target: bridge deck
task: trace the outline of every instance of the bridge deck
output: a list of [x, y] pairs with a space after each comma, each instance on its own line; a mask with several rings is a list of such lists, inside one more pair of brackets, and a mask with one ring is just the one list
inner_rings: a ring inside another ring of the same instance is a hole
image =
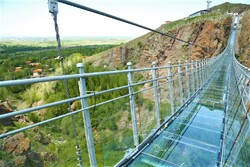
[[198, 95], [180, 114], [165, 130], [130, 163], [130, 166], [206, 166], [214, 166], [217, 162], [218, 155], [221, 147], [221, 134], [223, 130], [224, 109], [225, 93], [227, 81], [227, 66], [225, 63]]

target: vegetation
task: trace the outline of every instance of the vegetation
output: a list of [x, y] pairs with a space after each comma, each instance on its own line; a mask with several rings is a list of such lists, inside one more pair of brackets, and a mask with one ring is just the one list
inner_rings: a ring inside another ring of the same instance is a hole
[[[25, 78], [33, 77], [32, 72], [36, 69], [42, 69], [43, 71], [40, 76], [45, 76], [53, 74], [54, 72], [60, 65], [58, 61], [54, 59], [58, 52], [56, 49], [47, 49], [51, 47], [42, 48], [40, 47], [21, 46], [9, 45], [11, 46], [4, 45], [4, 47], [0, 44], [1, 48], [0, 63], [1, 61], [0, 68], [0, 80], [20, 79]], [[74, 53], [80, 53], [73, 55], [74, 59], [80, 62], [83, 56], [89, 56], [91, 55], [113, 47], [115, 45], [95, 45], [93, 46], [86, 46], [72, 47], [63, 49], [63, 55], [66, 59], [67, 63], [69, 61], [68, 57]], [[22, 85], [20, 86], [15, 86], [3, 88], [0, 88], [0, 100], [5, 100], [8, 95], [13, 95], [17, 97], [16, 95], [21, 94], [29, 88], [29, 84], [24, 86]], [[32, 96], [27, 96], [27, 99], [34, 99], [35, 94], [33, 92]], [[32, 63], [40, 63], [34, 66], [26, 63], [29, 61]], [[69, 68], [67, 71], [68, 74], [74, 72]], [[20, 70], [16, 70], [16, 67], [20, 67]], [[17, 48], [22, 51], [16, 52]], [[75, 61], [74, 66], [77, 62]]]
[[172, 22], [171, 22], [167, 24], [162, 25], [159, 29], [163, 30], [164, 31], [170, 31], [175, 29], [181, 27], [192, 24], [193, 23], [205, 21], [211, 20], [211, 21], [223, 19], [229, 16], [219, 13], [209, 13], [204, 15], [203, 15], [189, 18], [189, 17]]
[[[129, 98], [124, 98], [107, 104], [90, 109], [91, 123], [93, 130], [95, 143], [95, 147], [98, 163], [108, 165], [112, 165], [122, 158], [127, 149], [133, 147], [133, 138], [131, 124], [131, 117], [129, 112]], [[40, 155], [45, 152], [53, 156], [53, 161], [42, 158], [37, 156], [36, 160], [29, 159], [28, 164], [32, 166], [38, 162], [48, 166], [60, 164], [64, 159], [66, 162], [65, 166], [73, 166], [77, 163], [74, 145], [76, 145], [75, 137], [79, 138], [84, 161], [88, 167], [88, 156], [85, 151], [87, 148], [85, 138], [83, 122], [81, 112], [71, 117], [66, 117], [56, 121], [25, 132], [26, 136], [31, 140], [32, 146], [32, 150]], [[61, 100], [66, 99], [65, 86], [63, 81], [56, 81], [58, 82], [33, 84], [33, 85], [9, 87], [0, 89], [0, 99], [5, 100], [11, 98], [19, 102], [11, 103], [19, 109], [35, 106], [41, 103], [49, 103]], [[42, 64], [49, 64], [55, 69], [49, 74], [57, 73], [61, 74], [60, 69], [60, 64], [54, 60], [54, 55], [58, 54], [55, 49], [25, 46], [17, 46], [21, 51], [17, 53], [15, 46], [7, 46], [2, 48], [2, 64], [5, 68], [7, 64], [14, 67], [19, 63], [28, 60], [35, 62], [39, 62]], [[85, 46], [68, 48], [64, 49], [65, 60], [65, 70], [66, 74], [75, 74], [79, 71], [75, 66], [75, 64], [82, 61], [82, 55], [89, 56], [109, 48], [114, 45], [102, 45], [98, 46]], [[87, 90], [97, 92], [121, 86], [127, 85], [127, 77], [125, 73], [120, 75], [110, 75], [98, 77], [91, 77], [86, 79], [87, 86]], [[68, 104], [64, 104], [56, 107], [52, 107], [48, 109], [27, 114], [24, 118], [30, 123], [35, 123], [67, 113], [68, 113]], [[112, 92], [97, 96], [88, 99], [90, 106], [128, 94], [128, 89], [120, 89], [122, 90]], [[67, 81], [70, 97], [74, 97], [79, 96], [78, 79], [72, 79]], [[107, 66], [95, 66], [87, 62], [84, 68], [85, 72], [98, 72], [110, 70]], [[1, 126], [1, 131], [8, 131], [25, 126], [27, 124], [16, 121], [13, 126]], [[15, 156], [13, 157], [0, 149], [0, 154], [4, 156], [4, 160], [9, 161], [9, 165], [14, 165]], [[141, 107], [151, 111], [153, 108], [152, 102], [145, 100], [145, 107], [141, 96]], [[80, 101], [75, 101], [70, 105], [74, 106], [74, 110], [81, 109]], [[11, 71], [4, 71], [11, 76], [17, 72]], [[125, 121], [123, 126], [119, 123], [122, 118]], [[28, 76], [21, 75], [15, 78], [25, 78]], [[22, 67], [30, 68], [28, 65], [24, 64]], [[134, 76], [140, 79], [141, 76]], [[46, 59], [41, 59], [47, 55]], [[73, 155], [73, 159], [68, 158]], [[137, 91], [138, 87], [134, 89]], [[2, 77], [6, 77], [4, 74]], [[74, 126], [72, 124], [73, 120]]]
[[[5, 80], [25, 78], [32, 76], [32, 71], [36, 69], [42, 69], [44, 73], [49, 74], [57, 66], [58, 62], [55, 58], [58, 54], [57, 49], [50, 49], [53, 47], [45, 47], [23, 46], [20, 45], [16, 46], [12, 46], [4, 45], [0, 44], [1, 49], [0, 60], [0, 80]], [[95, 45], [93, 46], [81, 46], [66, 48], [63, 49], [62, 52], [63, 57], [67, 57], [74, 53], [79, 53], [83, 56], [89, 56], [94, 54], [108, 49], [115, 45]]]
[[239, 4], [241, 3], [234, 4], [227, 2], [224, 3], [213, 7], [210, 9], [213, 11], [224, 13], [228, 12], [231, 13], [241, 13], [245, 11], [250, 9], [250, 5], [246, 4]]
[[248, 67], [250, 67], [250, 49], [249, 45], [250, 37], [250, 10], [249, 10], [245, 12], [244, 11], [243, 16], [239, 23], [241, 28], [241, 29], [237, 31], [238, 37], [238, 53], [236, 57], [242, 64]]

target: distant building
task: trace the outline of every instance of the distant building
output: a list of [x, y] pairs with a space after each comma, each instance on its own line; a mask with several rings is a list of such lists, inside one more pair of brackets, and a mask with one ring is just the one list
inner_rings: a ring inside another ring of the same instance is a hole
[[30, 63], [31, 66], [36, 66], [40, 65], [40, 63]]
[[18, 72], [22, 70], [22, 67], [15, 67], [15, 72]]
[[31, 61], [26, 61], [26, 63], [25, 61], [26, 65], [30, 65], [31, 63]]
[[33, 70], [33, 77], [39, 77], [43, 71], [42, 69], [37, 69]]
[[54, 68], [49, 68], [50, 73], [51, 72], [54, 71]]
[[190, 18], [203, 15], [209, 13], [209, 11], [207, 10], [202, 10], [198, 11], [190, 15], [189, 14], [189, 18]]
[[238, 16], [239, 13], [231, 13], [227, 11], [227, 15]]

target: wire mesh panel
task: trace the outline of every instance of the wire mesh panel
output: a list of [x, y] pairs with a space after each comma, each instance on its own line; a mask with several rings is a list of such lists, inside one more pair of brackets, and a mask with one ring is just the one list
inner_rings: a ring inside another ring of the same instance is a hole
[[91, 119], [94, 139], [96, 157], [98, 166], [112, 166], [118, 162], [125, 154], [128, 149], [134, 147], [132, 126], [130, 110], [129, 109], [129, 98], [128, 97], [106, 104], [102, 105], [91, 110], [92, 115]]
[[140, 141], [143, 141], [156, 127], [157, 129], [156, 122], [156, 114], [154, 101], [150, 98], [149, 98], [153, 93], [153, 88], [152, 88], [150, 89], [149, 89], [144, 92], [137, 93], [135, 96], [136, 96], [136, 100], [138, 123], [138, 128], [140, 139]]
[[161, 123], [171, 115], [170, 97], [169, 90], [169, 83], [168, 74], [167, 70], [161, 69], [162, 70], [158, 70], [158, 93], [160, 113], [160, 117]]
[[246, 72], [245, 74], [245, 69], [235, 60], [233, 63], [233, 67], [231, 70], [231, 79], [229, 80], [230, 84], [229, 102], [228, 107], [229, 108], [226, 121], [226, 129], [225, 138], [224, 142], [225, 142], [224, 156], [223, 163], [230, 166], [235, 166], [237, 163], [237, 166], [247, 166], [250, 160], [248, 148], [249, 142], [250, 127], [249, 112], [249, 106], [248, 106], [250, 94], [247, 92], [248, 88], [248, 83], [250, 78]]
[[[2, 162], [3, 166], [70, 166], [80, 163], [76, 158], [81, 158], [83, 163], [88, 164], [88, 158], [83, 154], [86, 153], [86, 143], [84, 138], [83, 123], [81, 119], [76, 120], [75, 124], [77, 128], [73, 129], [71, 122], [72, 122], [71, 117], [65, 117], [62, 119], [60, 119], [51, 123], [45, 124], [42, 126], [32, 128], [23, 132], [8, 136], [8, 137], [1, 140], [2, 150], [1, 148]], [[76, 132], [78, 141], [80, 143], [76, 144], [74, 131]], [[20, 128], [22, 123], [16, 123], [18, 128]], [[75, 116], [81, 117], [81, 113]], [[80, 156], [75, 153], [79, 151]]]
[[[65, 103], [57, 104], [57, 107], [48, 106], [46, 107], [39, 107], [47, 103], [56, 103], [61, 100], [65, 100], [65, 92], [55, 95], [53, 93], [59, 90], [63, 85], [63, 81], [55, 81], [57, 82], [45, 83], [39, 83], [29, 86], [33, 88], [42, 88], [46, 92], [32, 92], [33, 89], [28, 89], [25, 93], [21, 95], [23, 98], [27, 99], [26, 104], [31, 105], [31, 107], [23, 105], [16, 109], [25, 114], [16, 114], [12, 111], [13, 116], [1, 120], [1, 135], [8, 134], [7, 137], [1, 137], [0, 141], [2, 146], [0, 151], [3, 156], [2, 163], [1, 165], [6, 166], [64, 166], [64, 164], [70, 165], [77, 164], [81, 161], [82, 162], [88, 163], [88, 159], [84, 159], [81, 153], [86, 152], [86, 143], [84, 137], [83, 122], [81, 113], [55, 118], [60, 115], [68, 114], [80, 108], [79, 101], [75, 100], [70, 103]], [[74, 97], [79, 93], [76, 86], [76, 89], [69, 89], [69, 93]], [[68, 80], [68, 84], [73, 85], [77, 85], [77, 80]], [[48, 84], [55, 89], [47, 89]], [[53, 119], [53, 122], [46, 120], [50, 120]], [[34, 112], [26, 112], [30, 110]], [[9, 121], [9, 125], [5, 124]], [[25, 87], [21, 85], [20, 88]]]
[[181, 101], [180, 93], [182, 90], [181, 91], [178, 77], [178, 73], [177, 71], [172, 73], [173, 77], [172, 76], [173, 84], [173, 89], [174, 105], [174, 109], [175, 111], [179, 108], [181, 104], [180, 99]]

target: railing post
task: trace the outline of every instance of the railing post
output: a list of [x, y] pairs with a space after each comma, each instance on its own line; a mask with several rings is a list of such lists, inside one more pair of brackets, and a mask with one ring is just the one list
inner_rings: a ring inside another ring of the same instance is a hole
[[[132, 76], [132, 72], [128, 72], [128, 80], [129, 92], [130, 102], [130, 106], [132, 121], [132, 125], [134, 141], [134, 145], [137, 146], [139, 145], [138, 131], [137, 122], [136, 113], [136, 109], [134, 93], [133, 83]], [[127, 63], [128, 69], [129, 70], [133, 69], [132, 68], [131, 66], [133, 64], [130, 62]]]
[[[250, 85], [248, 85], [248, 90], [249, 92], [248, 95], [250, 99]], [[248, 68], [248, 74], [250, 77], [250, 68]], [[249, 82], [249, 84], [250, 84], [250, 83]], [[250, 101], [249, 100], [249, 102], [250, 102]]]
[[203, 85], [206, 81], [206, 76], [205, 78], [206, 70], [206, 66], [205, 62], [206, 64], [206, 59], [203, 59], [203, 66], [202, 64], [203, 72]]
[[182, 106], [183, 102], [183, 94], [182, 79], [182, 74], [180, 61], [178, 61], [178, 73], [179, 83], [180, 97], [180, 103]]
[[160, 112], [159, 108], [158, 93], [158, 81], [156, 73], [156, 68], [155, 70], [156, 66], [156, 64], [154, 61], [152, 64], [153, 69], [152, 72], [153, 79], [154, 93], [155, 110], [156, 112], [156, 119], [157, 127], [161, 126], [160, 125]]
[[210, 61], [212, 60], [207, 59], [206, 62], [206, 79], [210, 78], [209, 77], [210, 69], [211, 65], [210, 67], [211, 63]]
[[[96, 157], [94, 146], [94, 142], [93, 138], [91, 122], [90, 117], [89, 111], [88, 109], [84, 109], [88, 107], [88, 102], [87, 98], [83, 98], [82, 100], [81, 98], [81, 105], [83, 110], [82, 112], [84, 123], [84, 127], [87, 144], [89, 157], [90, 159], [90, 166], [97, 166]], [[79, 84], [80, 96], [84, 96], [87, 94], [86, 89], [86, 81], [84, 77], [80, 78]], [[84, 73], [84, 64], [82, 63], [78, 63], [77, 66], [79, 69], [79, 73], [82, 74]]]
[[188, 62], [186, 59], [185, 63], [186, 63], [185, 67], [186, 75], [186, 82], [187, 90], [188, 98], [190, 98], [190, 82], [189, 77], [188, 66]]
[[198, 64], [199, 70], [199, 76], [200, 84], [200, 88], [203, 84], [203, 77], [202, 76], [203, 72], [202, 63], [203, 63], [201, 59], [198, 63], [199, 65]]
[[191, 73], [192, 87], [192, 94], [196, 93], [195, 92], [195, 87], [194, 74], [194, 62], [195, 61], [191, 60]]
[[199, 88], [199, 84], [198, 73], [198, 60], [196, 60], [195, 63], [196, 77], [196, 92]]
[[168, 73], [169, 87], [170, 99], [171, 109], [171, 113], [174, 114], [174, 106], [173, 91], [173, 85], [172, 72], [172, 68], [170, 60], [168, 63], [169, 65], [168, 69]]

